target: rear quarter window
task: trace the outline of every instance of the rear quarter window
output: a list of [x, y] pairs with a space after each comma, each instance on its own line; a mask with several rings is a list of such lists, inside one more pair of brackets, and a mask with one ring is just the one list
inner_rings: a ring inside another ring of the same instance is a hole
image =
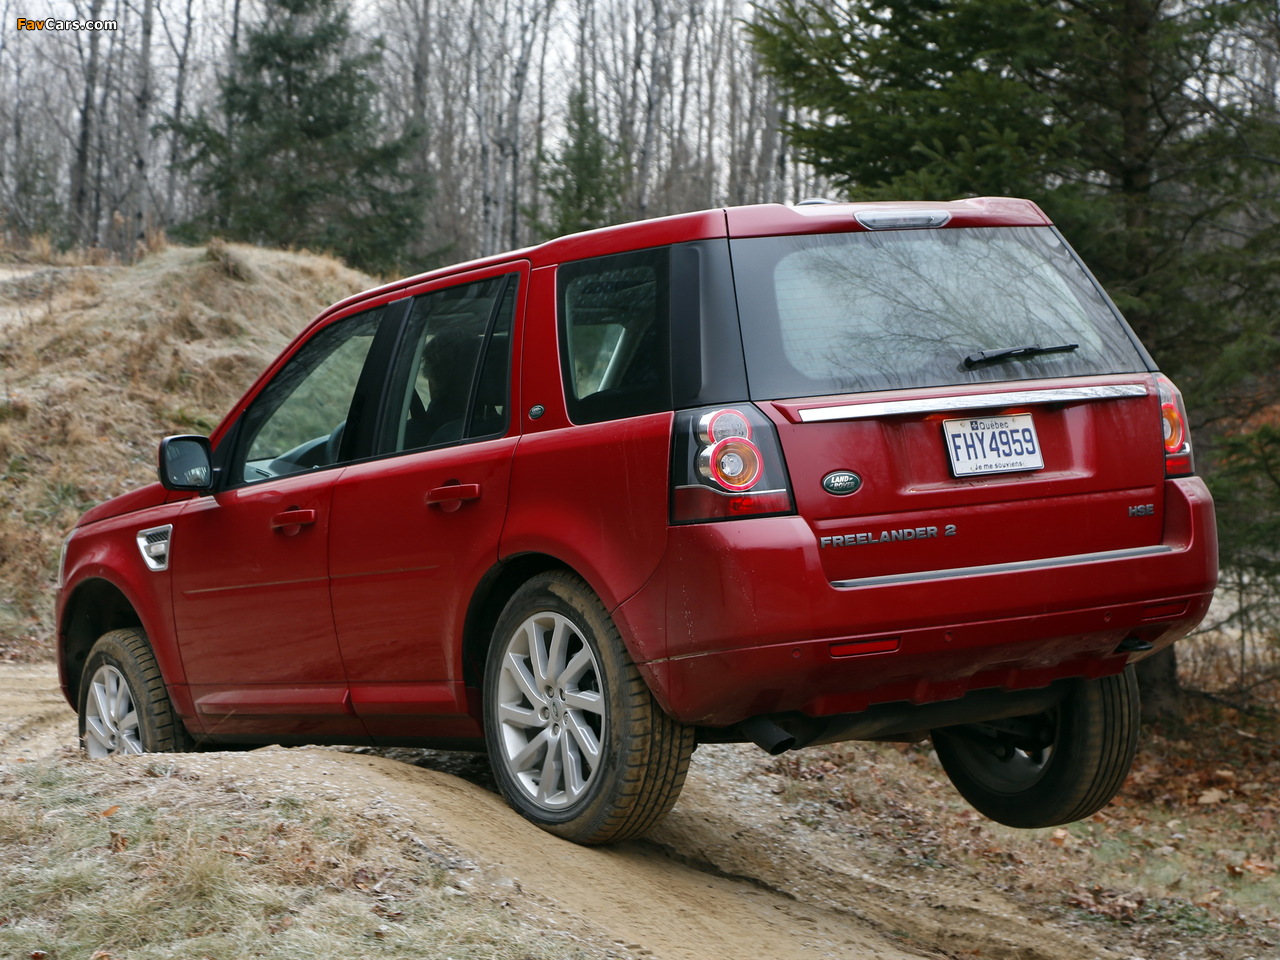
[[[752, 397], [766, 399], [1009, 380], [1134, 372], [1148, 367], [1128, 328], [1065, 243], [1051, 228], [1019, 227], [870, 232], [814, 236], [741, 239], [733, 242], [732, 255]], [[1034, 345], [1045, 347], [1073, 344], [1077, 349], [968, 367], [964, 359], [979, 352]]]
[[560, 343], [566, 402], [570, 419], [576, 423], [591, 423], [671, 409], [669, 341], [668, 247], [565, 263], [559, 269], [557, 281]]

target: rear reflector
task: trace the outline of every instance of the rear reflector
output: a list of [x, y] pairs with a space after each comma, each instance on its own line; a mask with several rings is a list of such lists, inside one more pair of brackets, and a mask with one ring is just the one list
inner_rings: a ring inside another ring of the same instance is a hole
[[832, 644], [830, 648], [831, 656], [836, 658], [878, 653], [892, 652], [899, 649], [901, 637], [893, 636]]
[[1145, 607], [1142, 611], [1142, 621], [1152, 621], [1182, 617], [1186, 615], [1190, 601], [1180, 600]]
[[705, 520], [730, 519], [787, 513], [791, 512], [791, 499], [787, 490], [775, 490], [737, 494], [721, 493], [704, 486], [679, 486], [673, 491], [672, 504], [672, 521], [678, 523]]

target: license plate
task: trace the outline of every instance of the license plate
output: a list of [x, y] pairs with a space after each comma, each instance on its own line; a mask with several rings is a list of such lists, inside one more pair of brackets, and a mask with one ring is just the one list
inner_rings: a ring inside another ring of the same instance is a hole
[[1007, 416], [948, 420], [943, 422], [944, 438], [953, 473], [957, 477], [1006, 472], [1039, 470], [1045, 465], [1031, 414]]

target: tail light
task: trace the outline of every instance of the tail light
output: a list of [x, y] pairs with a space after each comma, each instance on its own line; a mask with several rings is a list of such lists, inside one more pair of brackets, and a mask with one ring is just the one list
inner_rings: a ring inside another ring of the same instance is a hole
[[702, 477], [730, 492], [745, 492], [754, 487], [762, 475], [762, 457], [757, 447], [748, 440], [741, 438], [729, 438], [718, 441], [714, 446], [701, 448], [698, 458], [698, 468]]
[[1160, 401], [1165, 459], [1165, 472], [1167, 477], [1186, 476], [1194, 473], [1194, 460], [1186, 412], [1181, 393], [1173, 383], [1160, 373], [1156, 377]]
[[672, 463], [671, 522], [686, 523], [788, 514], [794, 511], [787, 473], [775, 427], [762, 413], [749, 403], [730, 407], [679, 411], [676, 416]]

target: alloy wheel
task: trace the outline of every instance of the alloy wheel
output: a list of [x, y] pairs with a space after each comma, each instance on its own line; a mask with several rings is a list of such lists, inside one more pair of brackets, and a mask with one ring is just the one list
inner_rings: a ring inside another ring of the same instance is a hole
[[500, 733], [501, 761], [528, 800], [549, 811], [566, 809], [585, 797], [598, 776], [602, 755], [602, 745], [607, 734], [607, 713], [601, 685], [601, 669], [596, 654], [572, 621], [557, 612], [541, 612], [526, 618], [511, 635], [503, 651], [497, 687], [497, 719]]
[[138, 754], [145, 752], [142, 744], [139, 715], [129, 684], [121, 671], [111, 664], [104, 664], [93, 675], [86, 704], [85, 723], [85, 747], [90, 757], [100, 758], [119, 753]]

